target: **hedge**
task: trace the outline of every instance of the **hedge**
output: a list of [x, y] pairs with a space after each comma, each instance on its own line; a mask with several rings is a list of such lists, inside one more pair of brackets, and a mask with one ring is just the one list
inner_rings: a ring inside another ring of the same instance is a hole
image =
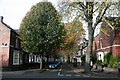
[[108, 53], [108, 54], [104, 56], [104, 62], [103, 63], [108, 66], [112, 68], [117, 68], [118, 62], [120, 62], [120, 56], [113, 58], [112, 53]]

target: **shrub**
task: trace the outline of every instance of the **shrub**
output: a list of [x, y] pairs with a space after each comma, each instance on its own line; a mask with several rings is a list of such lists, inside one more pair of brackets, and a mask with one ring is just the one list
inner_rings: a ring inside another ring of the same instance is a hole
[[109, 67], [113, 68], [117, 68], [118, 62], [120, 62], [120, 56], [114, 58], [112, 57], [110, 57], [109, 63]]
[[98, 66], [102, 66], [102, 60], [97, 60], [96, 62]]
[[104, 56], [104, 63], [103, 61], [104, 65], [106, 65], [112, 68], [116, 68], [118, 64], [119, 61], [120, 63], [120, 56], [113, 58], [112, 53], [109, 52], [108, 54]]
[[114, 68], [116, 68], [118, 63], [118, 58], [113, 58], [113, 56], [110, 60], [109, 65], [109, 67]]
[[108, 54], [104, 56], [104, 63], [103, 61], [104, 65], [109, 65], [110, 60], [112, 57], [112, 53], [110, 51]]

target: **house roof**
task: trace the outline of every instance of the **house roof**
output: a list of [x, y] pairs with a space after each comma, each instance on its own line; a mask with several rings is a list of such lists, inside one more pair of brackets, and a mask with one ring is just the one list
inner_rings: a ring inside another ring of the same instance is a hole
[[0, 20], [3, 25], [4, 25], [12, 31], [16, 33], [18, 35], [16, 31], [16, 30], [13, 29], [5, 23], [3, 21], [3, 16], [0, 16], [0, 19], [2, 20]]
[[[105, 17], [104, 19], [103, 17], [103, 22], [101, 26], [102, 30], [101, 28], [101, 32], [102, 32], [107, 35], [108, 35], [108, 32], [109, 34], [112, 30], [116, 29], [120, 29], [120, 17]], [[98, 34], [95, 36], [95, 38], [100, 35]], [[114, 23], [114, 24], [113, 25], [113, 23]], [[109, 27], [108, 28], [108, 26], [109, 26]]]
[[20, 30], [17, 29], [13, 29], [17, 32]]

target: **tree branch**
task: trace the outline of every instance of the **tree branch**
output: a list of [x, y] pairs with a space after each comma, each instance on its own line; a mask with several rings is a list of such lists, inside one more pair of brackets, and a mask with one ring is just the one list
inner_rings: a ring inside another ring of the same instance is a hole
[[101, 21], [106, 11], [111, 5], [109, 2], [106, 7], [105, 6], [103, 10], [99, 12], [98, 16], [96, 18], [96, 23], [95, 23], [93, 28], [95, 29], [96, 27]]
[[94, 13], [100, 8], [98, 7], [92, 12]]
[[[103, 5], [104, 3], [100, 4], [93, 12], [93, 13], [100, 9]], [[95, 5], [95, 4], [94, 3], [94, 5]], [[96, 5], [97, 5], [97, 4], [96, 3]]]
[[84, 16], [78, 15], [77, 15], [75, 19], [77, 19], [78, 21], [79, 17], [80, 17], [86, 21], [88, 21]]
[[99, 20], [101, 20], [104, 15], [105, 14], [107, 9], [112, 5], [108, 3], [106, 7], [105, 8], [104, 10], [103, 8], [103, 13], [101, 13], [101, 16]]
[[85, 11], [86, 7], [83, 2], [79, 2], [78, 4], [79, 4]]

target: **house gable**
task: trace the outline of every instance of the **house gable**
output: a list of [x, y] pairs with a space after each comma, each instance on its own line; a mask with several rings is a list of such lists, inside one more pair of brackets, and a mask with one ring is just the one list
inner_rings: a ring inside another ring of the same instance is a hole
[[99, 34], [95, 37], [93, 46], [93, 50], [94, 54], [96, 54], [101, 51], [105, 53], [103, 54], [109, 53], [107, 52], [112, 52], [113, 57], [115, 57], [120, 56], [120, 27], [118, 26], [120, 23], [114, 26], [112, 24], [113, 28], [109, 25], [111, 24], [107, 25], [109, 24], [105, 21], [104, 21], [101, 26], [101, 29]]

